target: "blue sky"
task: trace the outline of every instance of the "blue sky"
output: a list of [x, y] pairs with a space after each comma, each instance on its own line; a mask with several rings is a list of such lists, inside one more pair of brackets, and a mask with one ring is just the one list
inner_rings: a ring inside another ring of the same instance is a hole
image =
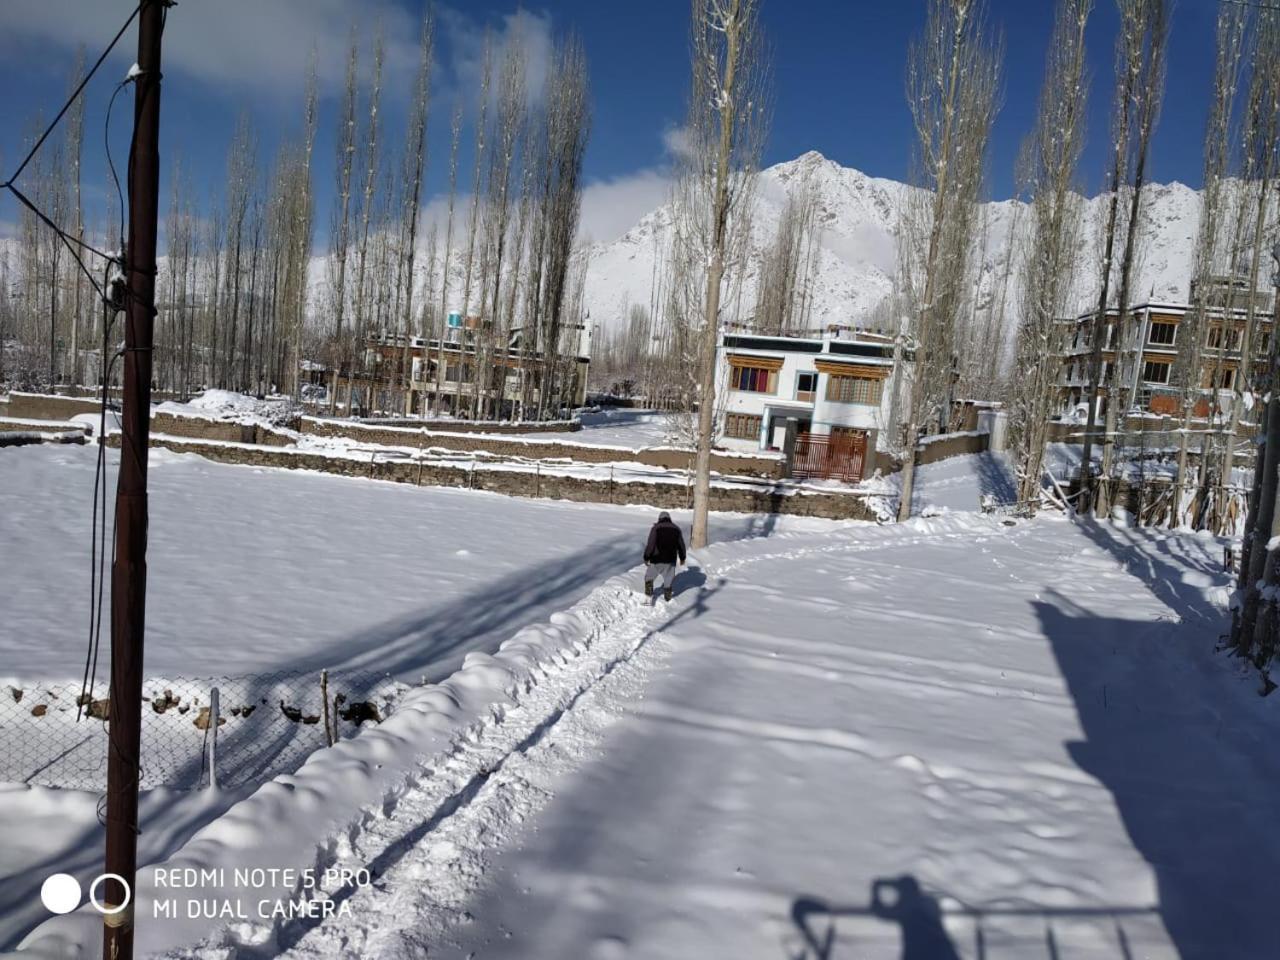
[[[391, 139], [402, 139], [407, 95], [414, 65], [419, 0], [189, 0], [172, 9], [167, 36], [162, 149], [164, 160], [179, 157], [199, 198], [217, 195], [224, 179], [226, 148], [239, 112], [247, 109], [266, 160], [282, 137], [299, 133], [305, 63], [313, 46], [320, 55], [322, 92], [317, 181], [321, 217], [316, 242], [324, 243], [332, 185], [333, 124], [347, 30], [358, 12], [366, 39], [378, 19], [388, 31], [389, 63], [384, 118]], [[594, 122], [586, 164], [585, 230], [596, 239], [611, 239], [663, 198], [668, 155], [665, 141], [681, 122], [687, 79], [687, 1], [662, 0], [638, 3], [585, 0], [517, 4], [495, 0], [440, 1], [427, 195], [437, 197], [445, 190], [449, 112], [454, 102], [473, 100], [481, 38], [487, 25], [502, 43], [518, 37], [532, 49], [530, 71], [537, 79], [554, 39], [573, 29], [584, 41], [590, 67]], [[910, 120], [902, 90], [908, 40], [923, 27], [925, 0], [763, 0], [762, 18], [773, 59], [775, 107], [765, 163], [788, 160], [810, 149], [876, 176], [905, 178], [911, 147]], [[48, 117], [64, 97], [77, 42], [96, 55], [132, 8], [132, 0], [5, 0], [0, 6], [0, 83], [9, 94], [0, 100], [0, 161], [8, 172], [40, 110]], [[1150, 166], [1155, 180], [1200, 184], [1200, 145], [1207, 102], [1217, 0], [1178, 0], [1173, 25], [1167, 98]], [[1004, 96], [991, 147], [991, 195], [1000, 199], [1013, 191], [1013, 160], [1034, 114], [1052, 16], [1052, 0], [988, 0], [990, 21], [1005, 34]], [[1089, 35], [1093, 83], [1088, 144], [1081, 171], [1082, 184], [1093, 192], [1103, 180], [1115, 18], [1113, 0], [1098, 0]], [[84, 168], [90, 221], [105, 219], [107, 193], [102, 114], [114, 84], [134, 58], [132, 33], [88, 90]], [[125, 101], [113, 124], [114, 156], [123, 162], [132, 106]], [[12, 201], [0, 199], [0, 231], [18, 218]]]

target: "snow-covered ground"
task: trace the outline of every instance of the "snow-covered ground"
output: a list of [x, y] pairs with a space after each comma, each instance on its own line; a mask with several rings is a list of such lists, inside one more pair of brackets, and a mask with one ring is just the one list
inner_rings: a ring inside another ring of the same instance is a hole
[[579, 431], [559, 433], [550, 432], [528, 435], [531, 439], [563, 441], [634, 448], [671, 445], [671, 420], [669, 415], [657, 411], [638, 409], [605, 408], [595, 412], [585, 412], [579, 417], [583, 427]]
[[[644, 645], [532, 743], [509, 753], [468, 803], [407, 844], [383, 846], [390, 824], [378, 824], [379, 886], [350, 896], [351, 917], [290, 930], [291, 957], [591, 958], [884, 958], [1267, 958], [1280, 950], [1266, 879], [1280, 860], [1280, 840], [1269, 824], [1280, 787], [1273, 710], [1211, 652], [1223, 596], [1214, 543], [1045, 520], [1015, 527], [953, 519], [793, 542], [749, 544], [718, 551], [673, 608], [630, 615], [647, 631]], [[344, 864], [361, 862], [363, 837], [357, 836]]]
[[[261, 671], [373, 668], [410, 681], [446, 675], [472, 650], [492, 649], [511, 633], [577, 601], [605, 577], [635, 565], [655, 511], [644, 508], [525, 500], [462, 490], [419, 488], [321, 474], [222, 465], [191, 455], [151, 451], [147, 642], [147, 670], [158, 675], [210, 676]], [[4, 590], [0, 590], [0, 680], [79, 678], [83, 668], [92, 510], [94, 447], [29, 447], [0, 453], [0, 542], [5, 548]], [[821, 529], [824, 520], [717, 515], [712, 530], [716, 539], [750, 536], [766, 528]], [[114, 490], [118, 451], [108, 452], [108, 474]]]
[[[161, 456], [154, 473], [153, 573], [167, 551], [160, 521], [195, 533], [241, 511], [259, 519], [257, 550], [270, 556], [285, 522], [309, 549], [295, 561], [347, 550], [347, 563], [319, 567], [336, 596], [312, 592], [312, 623], [385, 602], [393, 587], [430, 594], [432, 577], [398, 568], [450, 556], [458, 533], [422, 540], [419, 510], [443, 529], [505, 544], [484, 552], [493, 586], [518, 578], [495, 560], [519, 549], [526, 568], [594, 546], [611, 559], [494, 623], [460, 669], [438, 684], [413, 688], [389, 720], [333, 747], [197, 828], [238, 797], [210, 794], [149, 800], [176, 809], [144, 829], [138, 929], [141, 955], [194, 957], [671, 958], [974, 958], [1270, 958], [1280, 954], [1269, 884], [1280, 850], [1272, 820], [1280, 795], [1274, 705], [1212, 647], [1223, 623], [1226, 589], [1218, 541], [1046, 518], [1008, 523], [967, 513], [1003, 474], [998, 458], [962, 458], [921, 469], [921, 508], [947, 515], [884, 526], [720, 517], [722, 538], [681, 572], [674, 601], [649, 605], [635, 590], [634, 535], [650, 514], [232, 467]], [[0, 879], [0, 916], [12, 932], [39, 918], [32, 882], [63, 862], [91, 876], [94, 831], [57, 827], [78, 851], [37, 857], [31, 836], [58, 796], [16, 788], [0, 793], [27, 821], [0, 836], [25, 854], [21, 883]], [[25, 956], [90, 956], [100, 940], [101, 919], [88, 908], [44, 924], [25, 943]], [[65, 522], [37, 488], [0, 506], [0, 544]], [[208, 591], [237, 568], [220, 557], [239, 539], [223, 539], [167, 590]], [[332, 870], [309, 894], [297, 880], [263, 890], [233, 877], [234, 866]], [[175, 898], [237, 904], [245, 919], [156, 918], [155, 903]], [[275, 920], [256, 915], [256, 904], [302, 896], [333, 904], [337, 915]], [[452, 614], [448, 635], [488, 619], [503, 592], [476, 588]], [[49, 464], [45, 483], [75, 471], [77, 450], [23, 450]], [[226, 875], [175, 891], [158, 869], [226, 870]], [[392, 630], [381, 635], [390, 663], [425, 655]], [[355, 631], [341, 634], [372, 664], [382, 656]], [[276, 556], [252, 568], [261, 580], [296, 559]], [[334, 531], [311, 530], [331, 515], [351, 518]], [[343, 882], [342, 872], [363, 868], [373, 882]], [[14, 477], [0, 454], [0, 499]], [[270, 648], [266, 634], [226, 641]], [[56, 809], [66, 817], [89, 805], [73, 799]], [[63, 611], [46, 601], [44, 617], [61, 623]], [[282, 581], [305, 589], [303, 572]]]
[[[146, 667], [149, 678], [249, 677], [265, 672], [317, 673], [322, 669], [387, 673], [411, 683], [448, 676], [473, 651], [491, 651], [511, 635], [578, 601], [607, 577], [636, 565], [654, 510], [516, 499], [465, 490], [420, 488], [319, 474], [239, 467], [153, 449], [150, 459], [150, 525]], [[34, 699], [33, 681], [80, 681], [86, 646], [95, 447], [44, 447], [0, 450], [0, 695], [13, 686]], [[29, 895], [36, 865], [87, 873], [99, 850], [95, 795], [15, 785], [0, 791], [0, 949], [41, 917], [41, 907]], [[197, 800], [160, 791], [143, 805], [154, 824], [145, 846], [153, 859], [173, 849], [236, 796]], [[830, 530], [829, 521], [718, 515], [711, 530], [716, 538], [749, 537], [780, 530]], [[12, 749], [23, 727], [0, 729], [0, 749]], [[119, 452], [108, 450], [108, 476], [113, 490]], [[98, 688], [104, 686], [107, 641], [104, 637]], [[25, 705], [12, 705], [5, 717], [26, 715]]]
[[[913, 515], [935, 515], [954, 512], [967, 513], [978, 512], [983, 496], [991, 497], [998, 503], [1007, 504], [1016, 500], [1016, 488], [1006, 454], [984, 452], [977, 454], [961, 455], [917, 468], [914, 483], [912, 509]], [[900, 472], [885, 477], [877, 476], [866, 479], [857, 487], [860, 491], [879, 494], [895, 499], [901, 496], [902, 476]]]

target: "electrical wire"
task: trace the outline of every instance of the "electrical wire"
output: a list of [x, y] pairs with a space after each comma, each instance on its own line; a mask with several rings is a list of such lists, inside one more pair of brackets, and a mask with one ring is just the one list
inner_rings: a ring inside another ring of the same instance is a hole
[[140, 2], [85, 76], [77, 86], [54, 118], [10, 177], [0, 185], [4, 188], [11, 187], [53, 131], [88, 83], [138, 15], [144, 5]]
[[129, 81], [125, 80], [118, 84], [109, 101], [104, 126], [104, 142], [105, 154], [117, 195], [120, 225], [119, 229], [117, 250], [125, 250], [124, 199], [116, 169], [112, 157], [110, 139], [110, 126], [112, 111], [116, 97], [127, 85]]

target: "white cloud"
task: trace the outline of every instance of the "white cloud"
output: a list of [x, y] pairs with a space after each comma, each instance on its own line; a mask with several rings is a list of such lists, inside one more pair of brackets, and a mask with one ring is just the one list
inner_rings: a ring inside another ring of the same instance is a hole
[[[580, 246], [598, 242], [612, 242], [632, 228], [644, 216], [668, 201], [671, 181], [666, 171], [655, 167], [616, 177], [596, 180], [588, 183], [583, 189], [578, 242]], [[433, 224], [436, 228], [440, 256], [442, 256], [448, 219], [448, 199], [446, 195], [435, 195], [424, 203], [420, 217], [419, 250], [425, 252], [429, 232]], [[470, 199], [470, 194], [460, 192], [455, 199], [453, 230], [454, 257], [465, 251]]]
[[441, 7], [438, 16], [441, 39], [448, 54], [448, 66], [444, 71], [444, 94], [450, 98], [459, 97], [469, 104], [475, 102], [482, 80], [486, 33], [489, 41], [492, 73], [490, 91], [491, 100], [496, 97], [498, 72], [512, 47], [520, 46], [524, 57], [524, 80], [531, 102], [538, 102], [541, 98], [553, 55], [554, 41], [551, 15], [520, 9], [491, 23], [476, 20], [449, 8]]
[[661, 136], [664, 150], [667, 156], [673, 160], [683, 160], [689, 157], [693, 148], [693, 138], [688, 126], [681, 126], [671, 125], [664, 130]]
[[668, 171], [656, 167], [617, 177], [599, 180], [587, 184], [583, 191], [579, 243], [583, 245], [592, 242], [610, 242], [619, 238], [645, 215], [667, 202], [671, 188], [671, 179]]
[[[613, 242], [633, 227], [642, 218], [669, 201], [673, 181], [672, 163], [665, 162], [616, 176], [589, 180], [583, 187], [578, 245]], [[420, 235], [423, 245], [432, 223], [436, 224], [440, 244], [443, 245], [447, 221], [447, 196], [436, 195], [423, 204]], [[460, 193], [455, 200], [454, 225], [454, 243], [465, 243], [465, 233], [469, 211], [469, 194]], [[676, 151], [687, 147], [687, 138], [682, 135], [682, 128], [669, 127], [660, 135], [666, 161], [674, 160]]]
[[[334, 90], [342, 84], [350, 25], [357, 10], [348, 0], [200, 0], [175, 6], [169, 11], [164, 41], [164, 70], [219, 85], [251, 90], [267, 96], [277, 92], [292, 96], [303, 87], [308, 60], [314, 47], [317, 57], [317, 75], [323, 90]], [[96, 0], [6, 0], [0, 7], [0, 50], [11, 56], [14, 40], [35, 41], [68, 49], [84, 44], [92, 61], [127, 18], [133, 3]], [[418, 20], [392, 0], [360, 0], [359, 17], [367, 42], [376, 22], [382, 23], [386, 39], [386, 69], [389, 80], [413, 73], [417, 62]], [[136, 33], [130, 30], [117, 45], [118, 62], [126, 65], [135, 59]]]

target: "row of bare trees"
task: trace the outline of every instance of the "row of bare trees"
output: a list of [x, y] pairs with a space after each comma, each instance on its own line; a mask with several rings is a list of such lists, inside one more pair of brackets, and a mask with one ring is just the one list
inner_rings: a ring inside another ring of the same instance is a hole
[[[325, 379], [331, 409], [339, 404], [408, 409], [411, 337], [440, 338], [439, 354], [417, 371], [419, 389], [434, 375], [437, 401], [446, 376], [443, 353], [448, 313], [474, 318], [466, 334], [470, 359], [453, 374], [466, 380], [454, 406], [479, 416], [509, 413], [511, 355], [520, 352], [517, 412], [542, 417], [572, 379], [582, 323], [583, 260], [574, 256], [582, 189], [582, 164], [590, 128], [587, 69], [582, 44], [572, 36], [556, 46], [543, 86], [530, 90], [528, 56], [519, 39], [486, 37], [480, 90], [464, 91], [451, 113], [447, 217], [423, 227], [435, 25], [430, 10], [422, 20], [418, 62], [403, 134], [385, 128], [386, 46], [380, 27], [371, 39], [368, 64], [362, 63], [360, 38], [352, 31], [334, 130], [333, 196], [324, 271], [312, 271], [318, 167], [314, 153], [319, 116], [314, 63], [306, 87], [300, 135], [285, 139], [266, 164], [250, 119], [242, 114], [228, 149], [225, 188], [203, 203], [179, 162], [172, 169], [157, 322], [156, 387], [182, 396], [209, 388], [300, 395], [307, 379]], [[16, 252], [0, 264], [7, 279], [0, 305], [0, 379], [22, 386], [95, 383], [101, 373], [99, 306], [55, 237], [27, 212]], [[36, 204], [75, 235], [86, 233], [80, 198], [81, 108], [79, 104], [30, 175]], [[469, 194], [459, 197], [459, 150], [469, 115], [474, 115], [474, 163]], [[403, 345], [397, 363], [365, 350], [371, 338]], [[80, 368], [89, 356], [99, 361], [89, 371]]]

